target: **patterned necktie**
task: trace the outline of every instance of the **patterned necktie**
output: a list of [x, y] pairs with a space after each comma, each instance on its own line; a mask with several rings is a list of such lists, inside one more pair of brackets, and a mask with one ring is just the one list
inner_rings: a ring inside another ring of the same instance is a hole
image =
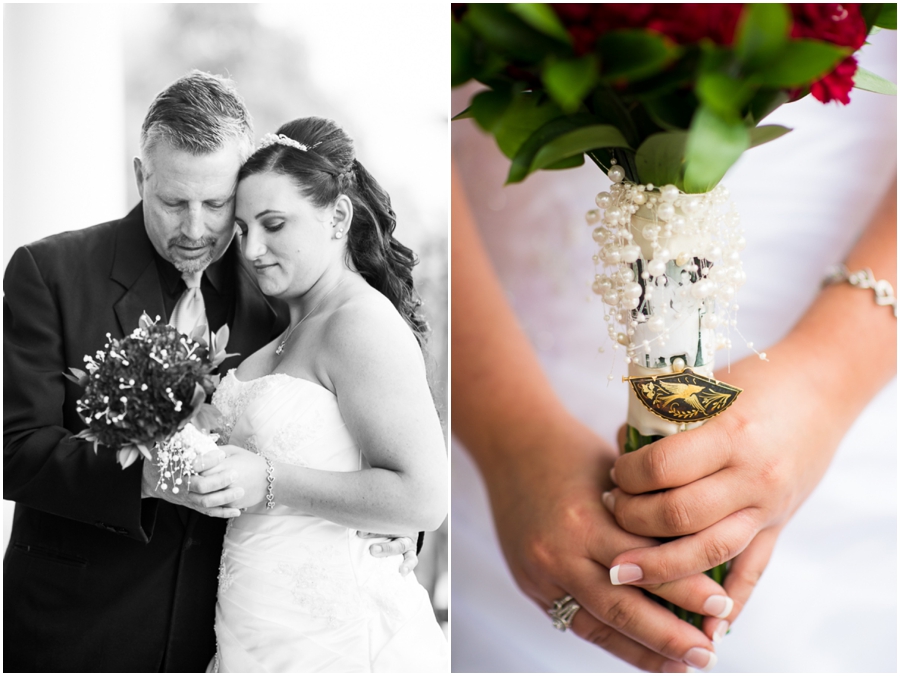
[[191, 273], [183, 273], [182, 277], [186, 283], [187, 287], [174, 308], [169, 324], [175, 327], [180, 332], [190, 336], [198, 324], [207, 327], [205, 335], [208, 344], [209, 338], [208, 324], [204, 300], [200, 287], [202, 271]]

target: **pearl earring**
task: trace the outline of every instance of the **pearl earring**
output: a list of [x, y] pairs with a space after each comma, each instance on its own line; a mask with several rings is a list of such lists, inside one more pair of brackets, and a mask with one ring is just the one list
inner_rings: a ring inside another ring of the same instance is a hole
[[343, 232], [339, 230], [340, 231], [337, 231], [335, 235], [335, 239], [341, 239], [343, 235]]

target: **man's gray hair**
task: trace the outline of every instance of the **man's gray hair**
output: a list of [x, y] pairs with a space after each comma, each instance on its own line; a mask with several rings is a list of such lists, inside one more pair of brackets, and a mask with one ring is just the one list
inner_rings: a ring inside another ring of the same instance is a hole
[[240, 146], [242, 163], [253, 151], [253, 129], [251, 117], [233, 82], [221, 76], [194, 70], [164, 89], [153, 101], [143, 122], [141, 133], [141, 155], [145, 164], [149, 161], [148, 153], [161, 141], [166, 141], [175, 148], [197, 155], [207, 154], [221, 149], [228, 141], [237, 140]]

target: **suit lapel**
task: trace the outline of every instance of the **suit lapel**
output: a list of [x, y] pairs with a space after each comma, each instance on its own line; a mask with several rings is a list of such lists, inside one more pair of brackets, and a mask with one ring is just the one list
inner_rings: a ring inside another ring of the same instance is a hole
[[142, 313], [146, 312], [154, 320], [158, 315], [163, 323], [167, 321], [158, 272], [154, 258], [154, 250], [145, 229], [141, 202], [123, 219], [117, 234], [115, 256], [111, 277], [115, 281], [125, 287], [126, 291], [113, 306], [123, 335], [129, 334], [137, 326]]

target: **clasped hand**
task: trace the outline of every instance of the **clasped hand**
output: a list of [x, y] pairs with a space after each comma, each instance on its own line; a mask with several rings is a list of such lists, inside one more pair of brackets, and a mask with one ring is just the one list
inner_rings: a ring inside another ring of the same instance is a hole
[[803, 365], [801, 357], [777, 346], [769, 352], [772, 363], [764, 363], [755, 358], [744, 359], [719, 377], [744, 390], [730, 410], [699, 428], [671, 436], [618, 458], [611, 477], [618, 486], [603, 495], [603, 502], [620, 527], [633, 534], [652, 537], [682, 537], [659, 546], [622, 552], [611, 563], [627, 567], [630, 577], [643, 585], [667, 583], [711, 568], [726, 561], [733, 561], [723, 586], [736, 605], [728, 618], [733, 621], [744, 605], [767, 564], [780, 530], [821, 479], [842, 436], [840, 425], [830, 420], [811, 384], [809, 365]]
[[[237, 446], [224, 445], [195, 459], [194, 468], [198, 473], [191, 476], [189, 481], [183, 484], [184, 488], [177, 493], [159, 488], [159, 474], [156, 463], [144, 461], [142, 483], [142, 496], [163, 499], [171, 503], [185, 506], [212, 517], [230, 518], [239, 516], [244, 509], [265, 501], [268, 486], [265, 460], [259, 455]], [[359, 537], [366, 539], [389, 539], [372, 544], [369, 549], [373, 556], [380, 558], [403, 555], [400, 573], [405, 575], [414, 570], [418, 563], [415, 537], [400, 535], [386, 535], [364, 532], [358, 532]]]

